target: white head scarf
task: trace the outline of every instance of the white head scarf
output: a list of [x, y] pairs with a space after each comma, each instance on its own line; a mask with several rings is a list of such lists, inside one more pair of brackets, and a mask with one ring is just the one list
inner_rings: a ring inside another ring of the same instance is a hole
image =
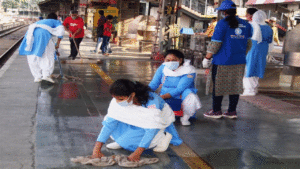
[[266, 25], [265, 21], [267, 18], [267, 16], [265, 12], [261, 10], [257, 10], [259, 11], [256, 11], [253, 15], [251, 24], [253, 28], [253, 34], [251, 39], [257, 41], [257, 43], [261, 43], [262, 41], [262, 35], [260, 25]]

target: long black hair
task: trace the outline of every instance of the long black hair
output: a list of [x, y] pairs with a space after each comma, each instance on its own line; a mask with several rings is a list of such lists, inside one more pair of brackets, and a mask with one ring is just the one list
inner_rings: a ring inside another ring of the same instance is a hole
[[173, 49], [169, 50], [167, 50], [164, 55], [164, 57], [165, 59], [167, 55], [172, 54], [177, 57], [177, 58], [182, 59], [182, 63], [179, 65], [183, 65], [185, 56], [184, 55], [181, 51]]
[[118, 96], [129, 96], [134, 92], [135, 92], [135, 96], [140, 104], [144, 105], [147, 103], [150, 98], [149, 92], [151, 92], [152, 91], [149, 86], [148, 86], [136, 81], [133, 82], [127, 79], [118, 79], [112, 84], [109, 91], [111, 95]]
[[[236, 13], [237, 13], [236, 9], [230, 9], [223, 11], [230, 16], [227, 16], [225, 20], [227, 21], [231, 29], [232, 28], [238, 28], [239, 24], [239, 23], [236, 17]], [[236, 5], [234, 4], [232, 4], [232, 7], [236, 7]]]
[[55, 13], [50, 13], [47, 15], [47, 19], [56, 19], [56, 21], [58, 17], [57, 16]]

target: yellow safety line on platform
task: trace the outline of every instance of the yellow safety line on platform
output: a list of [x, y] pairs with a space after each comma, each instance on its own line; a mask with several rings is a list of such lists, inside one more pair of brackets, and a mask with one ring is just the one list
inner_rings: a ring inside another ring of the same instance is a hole
[[[179, 157], [183, 159], [188, 166], [193, 169], [212, 169], [212, 167], [198, 156], [193, 150], [184, 143], [179, 146], [170, 146], [170, 147]], [[94, 64], [90, 64], [90, 67], [93, 68], [94, 71], [98, 73], [103, 80], [109, 85], [111, 85], [114, 81], [105, 73], [103, 71], [98, 65]]]
[[93, 68], [94, 71], [98, 73], [103, 80], [109, 85], [111, 85], [114, 81], [105, 73], [103, 71], [98, 65], [94, 64], [90, 64], [90, 67]]

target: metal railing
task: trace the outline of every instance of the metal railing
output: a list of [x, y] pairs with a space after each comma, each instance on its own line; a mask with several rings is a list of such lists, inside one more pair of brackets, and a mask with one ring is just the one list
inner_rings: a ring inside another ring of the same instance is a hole
[[29, 24], [25, 21], [19, 21], [21, 22], [16, 22], [8, 23], [0, 24], [0, 31], [3, 31], [8, 30], [12, 28], [17, 27], [19, 26]]

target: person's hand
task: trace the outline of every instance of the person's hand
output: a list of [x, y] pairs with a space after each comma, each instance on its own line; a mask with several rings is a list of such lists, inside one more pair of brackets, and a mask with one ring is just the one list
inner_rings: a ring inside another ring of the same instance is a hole
[[91, 158], [91, 159], [104, 157], [105, 155], [100, 152], [99, 153], [91, 155], [91, 156], [88, 157]]
[[203, 58], [205, 59], [202, 61], [203, 67], [204, 68], [209, 68], [212, 62], [212, 59]]
[[135, 162], [137, 162], [141, 159], [140, 158], [141, 155], [137, 153], [133, 152], [129, 157], [128, 155], [128, 160]]
[[71, 38], [73, 38], [74, 40], [75, 36], [75, 32], [74, 34], [71, 34]]

